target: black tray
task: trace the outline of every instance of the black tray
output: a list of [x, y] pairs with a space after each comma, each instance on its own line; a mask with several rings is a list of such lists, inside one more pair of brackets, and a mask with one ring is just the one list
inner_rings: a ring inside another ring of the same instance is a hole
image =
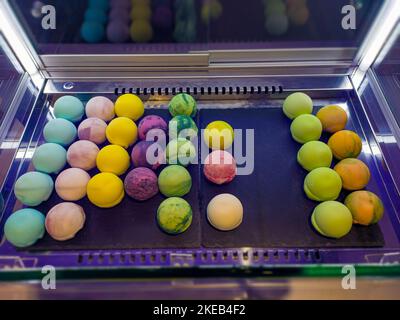
[[[148, 201], [141, 203], [126, 196], [120, 205], [110, 209], [100, 209], [91, 204], [86, 198], [78, 202], [85, 210], [87, 219], [84, 229], [80, 231], [74, 239], [64, 242], [57, 242], [47, 235], [29, 250], [117, 249], [184, 248], [220, 248], [253, 247], [273, 248], [286, 247], [379, 247], [385, 244], [379, 225], [368, 227], [354, 226], [351, 232], [343, 238], [338, 240], [326, 238], [316, 233], [310, 223], [310, 216], [317, 203], [308, 199], [303, 192], [303, 181], [307, 172], [297, 164], [296, 155], [300, 145], [291, 139], [289, 128], [290, 120], [285, 117], [280, 108], [259, 107], [255, 108], [214, 109], [201, 109], [195, 119], [200, 129], [205, 127], [209, 122], [216, 120], [226, 120], [236, 129], [255, 129], [255, 161], [253, 174], [249, 176], [237, 176], [230, 184], [219, 186], [209, 183], [202, 174], [202, 166], [191, 164], [188, 168], [192, 176], [193, 184], [191, 191], [185, 198], [193, 207], [193, 224], [184, 234], [174, 236], [163, 233], [158, 227], [156, 221], [156, 210], [164, 197], [160, 194]], [[217, 231], [209, 225], [206, 216], [206, 207], [211, 198], [219, 193], [232, 193], [242, 201], [244, 208], [244, 219], [242, 225], [234, 231], [228, 232]], [[46, 212], [53, 206], [63, 201], [54, 193], [50, 199], [37, 209]], [[165, 109], [146, 110], [146, 114], [158, 114], [168, 121], [171, 117]], [[339, 200], [343, 200], [346, 194], [342, 193]], [[348, 123], [348, 129], [352, 129], [352, 123]], [[95, 169], [90, 175], [97, 174]]]

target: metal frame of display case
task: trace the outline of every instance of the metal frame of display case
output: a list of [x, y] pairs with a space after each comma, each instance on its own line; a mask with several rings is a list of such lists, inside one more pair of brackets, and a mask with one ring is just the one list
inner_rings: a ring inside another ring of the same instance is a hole
[[[389, 172], [383, 169], [400, 154], [398, 148], [387, 148], [387, 141], [379, 138], [379, 127], [395, 125], [387, 117], [386, 107], [371, 94], [375, 85], [370, 74], [366, 73], [360, 66], [368, 70], [381, 49], [398, 19], [400, 9], [396, 19], [391, 18], [389, 27], [379, 32], [380, 42], [375, 44], [372, 30], [359, 52], [354, 48], [296, 49], [284, 49], [217, 51], [176, 55], [97, 55], [93, 56], [77, 55], [38, 55], [33, 49], [9, 6], [3, 1], [0, 6], [10, 16], [6, 18], [9, 25], [15, 24], [15, 32], [7, 37], [12, 50], [24, 50], [24, 54], [18, 58], [29, 75], [44, 80], [39, 82], [39, 91], [45, 95], [65, 93], [87, 93], [100, 92], [109, 94], [132, 91], [146, 98], [157, 99], [157, 95], [167, 96], [174, 92], [187, 91], [195, 95], [201, 94], [201, 99], [222, 99], [226, 93], [242, 99], [254, 96], [274, 94], [279, 99], [281, 92], [302, 91], [311, 92], [317, 97], [346, 94], [357, 109], [358, 119], [371, 146], [371, 150], [375, 150], [379, 176], [386, 175], [384, 181], [390, 185], [381, 186], [389, 190], [400, 190], [400, 172]], [[340, 263], [345, 264], [355, 260], [370, 267], [372, 275], [383, 271], [382, 265], [388, 268], [390, 275], [399, 275], [400, 254], [398, 246], [392, 249], [348, 250], [291, 249], [236, 248], [221, 250], [124, 250], [110, 252], [85, 250], [69, 254], [65, 252], [51, 254], [51, 262], [56, 265], [82, 268], [88, 270], [129, 270], [137, 266], [135, 275], [144, 276], [139, 267], [146, 267], [146, 274], [152, 275], [162, 267], [166, 275], [176, 275], [175, 269], [187, 269], [193, 275], [193, 266], [199, 266], [200, 272], [209, 272], [211, 266], [220, 266], [222, 273], [244, 271], [243, 275], [278, 274], [285, 269], [288, 274], [305, 275], [309, 272], [322, 275], [330, 269], [337, 275], [340, 269], [331, 264], [341, 255]], [[39, 273], [38, 267], [50, 262], [49, 255], [45, 253], [12, 255], [0, 257], [0, 267]], [[48, 104], [46, 100], [39, 100], [27, 105], [33, 108], [29, 121], [38, 122]], [[4, 186], [9, 189], [22, 164], [16, 161], [10, 171]], [[382, 19], [392, 13], [396, 2], [388, 0], [376, 19]], [[30, 129], [23, 134], [19, 148], [27, 148], [34, 130]], [[390, 201], [395, 208], [400, 208], [399, 195], [396, 191]], [[369, 45], [372, 41], [376, 47], [371, 54]], [[398, 211], [392, 218], [399, 223]], [[21, 274], [18, 270], [15, 275], [21, 279]], [[157, 57], [158, 64], [152, 64]], [[45, 81], [45, 88], [40, 87]]]

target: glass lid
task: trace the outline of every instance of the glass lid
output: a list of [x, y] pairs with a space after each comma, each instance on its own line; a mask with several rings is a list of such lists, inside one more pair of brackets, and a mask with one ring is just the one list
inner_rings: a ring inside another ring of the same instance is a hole
[[358, 48], [384, 1], [380, 0], [352, 0], [332, 0], [328, 1], [314, 0], [123, 0], [50, 0], [45, 3], [37, 0], [14, 0], [9, 3], [37, 52], [42, 55], [57, 54], [151, 54], [188, 53], [218, 50], [250, 50], [296, 48], [330, 48], [335, 47]]

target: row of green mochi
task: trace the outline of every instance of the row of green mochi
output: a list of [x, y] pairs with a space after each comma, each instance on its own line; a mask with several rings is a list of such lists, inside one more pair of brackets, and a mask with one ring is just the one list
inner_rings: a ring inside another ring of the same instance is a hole
[[[370, 179], [370, 172], [368, 166], [362, 161], [357, 158], [362, 150], [362, 140], [355, 132], [345, 129], [348, 119], [346, 111], [338, 105], [329, 105], [320, 109], [316, 115], [312, 115], [313, 109], [312, 99], [304, 93], [296, 92], [287, 97], [283, 105], [283, 113], [292, 120], [290, 128], [293, 139], [303, 145], [298, 152], [297, 161], [303, 168], [309, 172], [305, 178], [303, 186], [305, 193], [309, 199], [320, 202], [313, 212], [311, 218], [312, 224], [317, 231], [324, 236], [334, 238], [341, 238], [350, 232], [353, 223], [364, 225], [376, 224], [382, 217], [384, 212], [383, 203], [378, 196], [371, 192], [363, 190], [368, 184]], [[336, 201], [343, 189], [353, 192], [348, 195], [343, 204]], [[319, 140], [323, 131], [333, 134], [326, 144]], [[340, 161], [331, 169], [333, 157]]]

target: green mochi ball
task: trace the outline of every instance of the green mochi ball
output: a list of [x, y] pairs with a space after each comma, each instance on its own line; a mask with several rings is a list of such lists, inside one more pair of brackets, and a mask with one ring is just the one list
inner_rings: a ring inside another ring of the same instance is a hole
[[320, 201], [325, 201], [336, 200], [341, 192], [342, 186], [342, 180], [337, 172], [329, 168], [321, 167], [323, 168], [317, 168], [311, 171], [306, 177], [304, 181], [304, 190], [306, 194], [311, 200]]
[[196, 124], [190, 116], [184, 115], [178, 115], [171, 119], [169, 123], [169, 135], [170, 139], [175, 139], [179, 137], [182, 138], [190, 139], [193, 137], [197, 136], [198, 132], [198, 128]]
[[331, 165], [333, 156], [330, 147], [326, 144], [320, 141], [311, 141], [306, 143], [302, 146], [298, 152], [297, 157], [298, 162], [305, 170], [310, 171], [317, 168], [322, 167], [330, 167]]
[[191, 207], [189, 203], [183, 199], [178, 197], [172, 197], [163, 201], [160, 205], [157, 211], [157, 222], [161, 229], [170, 234], [177, 234], [185, 232], [191, 224], [192, 220], [192, 211]]
[[322, 125], [320, 121], [317, 117], [312, 115], [305, 114], [301, 115], [294, 119], [290, 127], [290, 129], [293, 139], [298, 142], [303, 144], [307, 142], [312, 141], [319, 140], [322, 134]]
[[188, 115], [186, 116], [194, 117], [197, 111], [197, 104], [195, 100], [191, 95], [184, 93], [180, 93], [172, 98], [169, 104], [169, 111], [173, 117], [174, 117], [178, 115]]
[[340, 238], [344, 236], [349, 233], [352, 227], [353, 221], [352, 215], [349, 209], [343, 204], [339, 202], [335, 201], [327, 201], [318, 205], [314, 210], [312, 215], [311, 220], [313, 226], [318, 232], [324, 236], [332, 238]]
[[158, 178], [158, 182], [159, 188], [161, 193], [167, 197], [181, 197], [185, 195], [190, 191], [192, 184], [192, 180], [190, 174], [187, 169], [179, 165], [169, 165], [161, 171]]
[[196, 149], [192, 142], [183, 138], [177, 138], [179, 139], [174, 139], [169, 142], [166, 148], [166, 159], [169, 164], [178, 164], [184, 166], [191, 164], [196, 158]]
[[300, 92], [296, 92], [288, 96], [285, 100], [283, 106], [283, 111], [286, 116], [291, 119], [294, 119], [303, 114], [311, 114], [313, 110], [313, 104], [312, 100], [309, 96], [305, 94]]

